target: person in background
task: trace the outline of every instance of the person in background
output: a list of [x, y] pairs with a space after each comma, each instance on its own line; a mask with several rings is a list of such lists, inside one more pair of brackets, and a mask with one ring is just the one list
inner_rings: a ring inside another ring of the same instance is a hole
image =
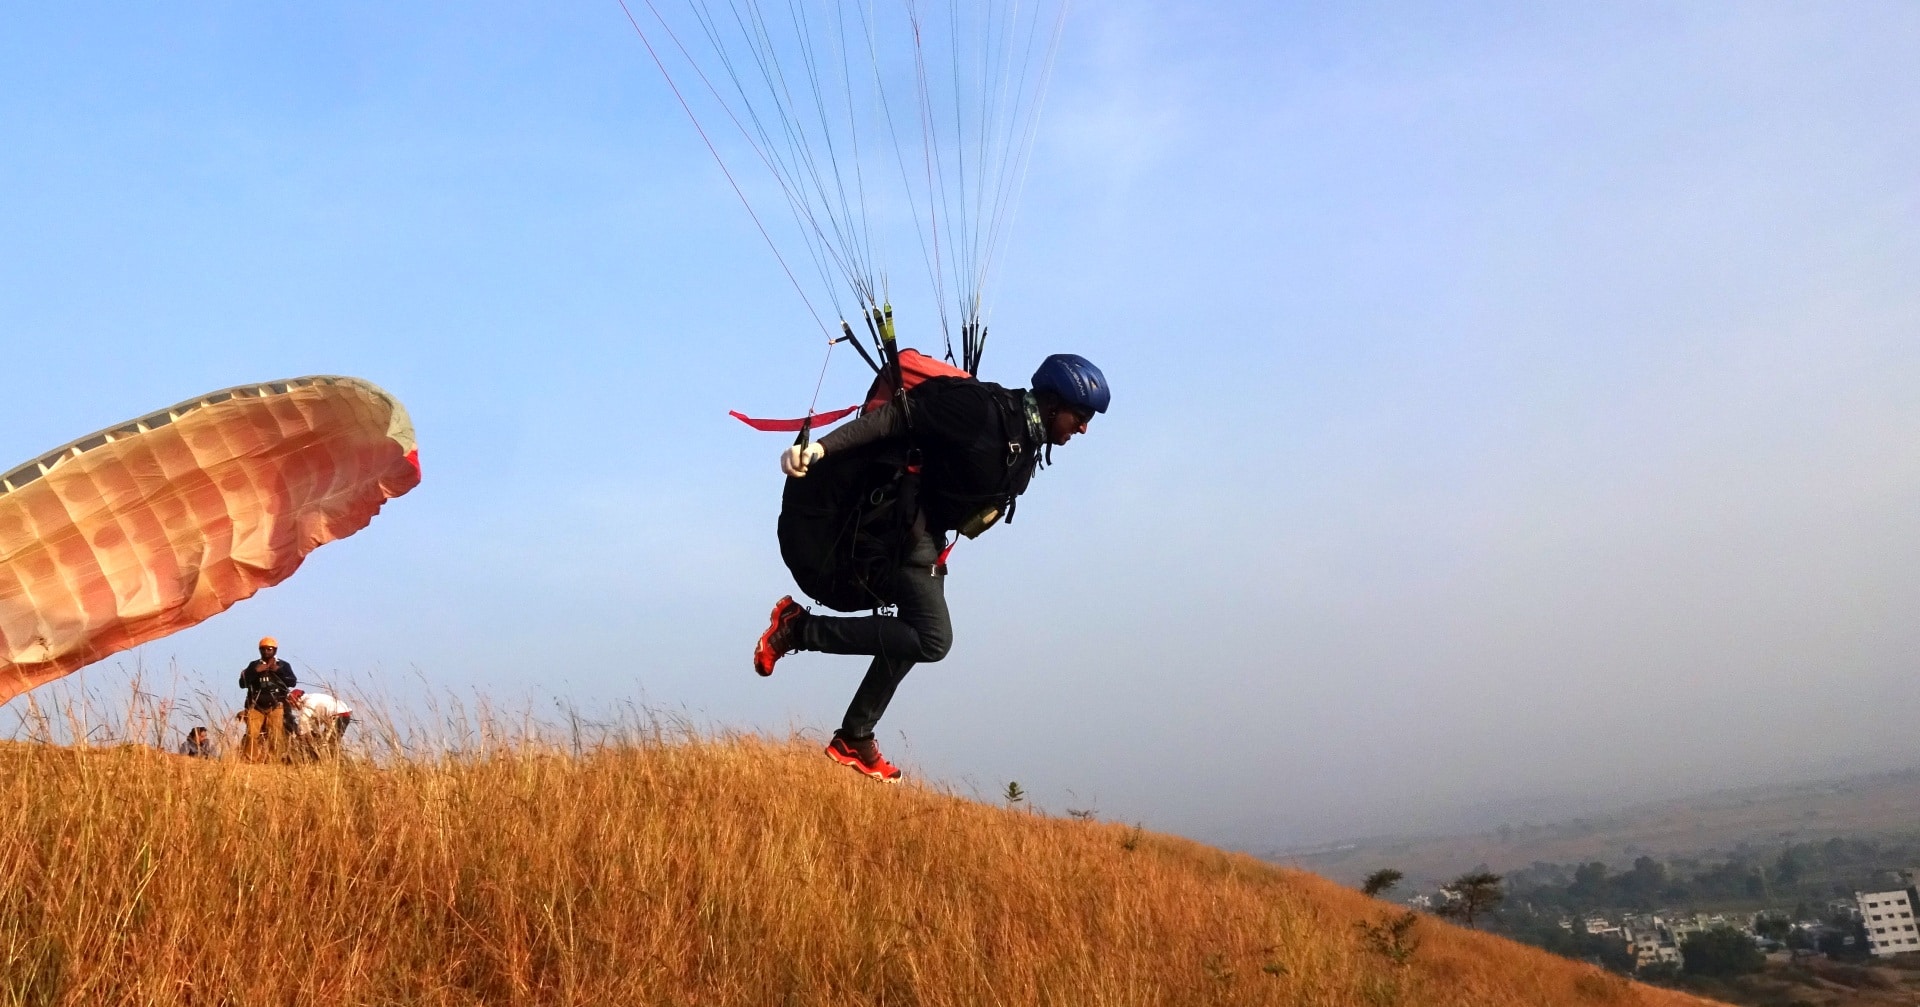
[[205, 758], [217, 758], [218, 753], [206, 726], [196, 726], [189, 731], [178, 749], [179, 754], [190, 757]]
[[250, 761], [257, 762], [284, 753], [286, 740], [285, 705], [289, 692], [298, 682], [291, 665], [277, 658], [277, 639], [266, 636], [259, 641], [259, 659], [249, 663], [240, 675], [239, 686], [247, 692], [245, 710], [246, 732], [242, 748], [243, 755]]
[[317, 754], [337, 747], [347, 728], [351, 726], [353, 710], [347, 704], [335, 697], [324, 693], [310, 693], [298, 688], [289, 692], [288, 707], [296, 721], [298, 734], [304, 743]]

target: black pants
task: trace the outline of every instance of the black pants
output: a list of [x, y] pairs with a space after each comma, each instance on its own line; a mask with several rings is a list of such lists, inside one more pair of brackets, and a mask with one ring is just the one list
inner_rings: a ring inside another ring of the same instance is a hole
[[883, 583], [874, 585], [877, 594], [897, 607], [898, 616], [877, 615], [850, 617], [816, 615], [809, 618], [803, 630], [803, 648], [827, 653], [867, 655], [874, 657], [843, 719], [842, 733], [851, 737], [870, 737], [899, 684], [916, 663], [939, 661], [950, 651], [953, 629], [944, 595], [944, 577], [932, 572], [939, 551], [930, 538], [922, 535], [910, 550], [906, 565], [892, 572]]

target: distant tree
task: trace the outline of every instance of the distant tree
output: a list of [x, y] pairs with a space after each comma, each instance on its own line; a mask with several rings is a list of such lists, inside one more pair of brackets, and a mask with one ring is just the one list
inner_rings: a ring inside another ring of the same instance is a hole
[[1649, 856], [1642, 855], [1636, 859], [1630, 872], [1619, 877], [1616, 884], [1622, 896], [1636, 908], [1652, 909], [1668, 886], [1668, 874], [1666, 865]]
[[[1780, 846], [1743, 844], [1725, 853], [1667, 859], [1637, 858], [1629, 869], [1615, 871], [1602, 862], [1562, 863], [1537, 862], [1506, 874], [1502, 880], [1508, 897], [1501, 910], [1523, 903], [1555, 920], [1594, 913], [1647, 912], [1667, 908], [1679, 911], [1750, 911], [1763, 904], [1791, 920], [1812, 921], [1825, 911], [1819, 904], [1829, 899], [1851, 902], [1853, 892], [1880, 890], [1905, 884], [1883, 873], [1888, 864], [1920, 864], [1920, 832], [1910, 836], [1873, 840], [1837, 839]], [[1802, 943], [1816, 943], [1810, 932]], [[1780, 911], [1792, 906], [1791, 916]]]
[[1789, 846], [1779, 856], [1774, 867], [1774, 877], [1777, 882], [1786, 886], [1796, 886], [1806, 876], [1810, 858], [1797, 847]]
[[1685, 972], [1696, 975], [1718, 977], [1731, 977], [1758, 971], [1766, 960], [1749, 935], [1733, 927], [1721, 926], [1686, 936], [1680, 947]]
[[1670, 984], [1679, 978], [1681, 970], [1678, 966], [1670, 962], [1659, 962], [1638, 968], [1634, 974], [1636, 979], [1642, 982], [1656, 984]]
[[1481, 869], [1462, 875], [1446, 885], [1445, 890], [1453, 894], [1454, 898], [1434, 910], [1440, 915], [1459, 919], [1470, 927], [1474, 926], [1476, 917], [1484, 915], [1505, 898], [1500, 875]]
[[1582, 935], [1586, 952], [1583, 959], [1615, 972], [1625, 974], [1632, 973], [1638, 964], [1638, 957], [1632, 945], [1620, 939], [1593, 935]]
[[1586, 907], [1600, 907], [1611, 901], [1607, 896], [1608, 868], [1604, 863], [1596, 861], [1579, 865], [1574, 870], [1571, 884], [1567, 888], [1567, 894], [1573, 904]]
[[1812, 950], [1812, 942], [1804, 931], [1795, 927], [1796, 916], [1767, 914], [1755, 919], [1753, 929], [1756, 934], [1788, 949], [1792, 961], [1797, 962], [1802, 952]]
[[1755, 919], [1753, 924], [1754, 932], [1761, 937], [1779, 944], [1784, 944], [1792, 930], [1791, 922], [1783, 916], [1771, 915], [1763, 915]]
[[1368, 875], [1364, 881], [1361, 890], [1365, 895], [1378, 897], [1396, 886], [1404, 877], [1403, 871], [1392, 868], [1383, 868]]
[[1867, 959], [1870, 955], [1864, 921], [1843, 912], [1837, 912], [1830, 915], [1826, 921], [1828, 929], [1817, 941], [1818, 950], [1832, 959], [1843, 961], [1858, 961]]
[[1587, 933], [1582, 921], [1577, 918], [1570, 920], [1571, 926], [1561, 926], [1562, 920], [1557, 913], [1541, 913], [1518, 904], [1512, 911], [1503, 913], [1496, 929], [1501, 934], [1567, 958], [1591, 963], [1621, 974], [1631, 973], [1637, 963], [1631, 946], [1617, 936], [1601, 936]]

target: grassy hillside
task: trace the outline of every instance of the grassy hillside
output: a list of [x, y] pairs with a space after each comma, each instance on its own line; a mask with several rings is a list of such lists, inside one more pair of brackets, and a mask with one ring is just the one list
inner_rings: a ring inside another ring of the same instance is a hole
[[573, 754], [526, 742], [467, 756], [284, 767], [191, 761], [138, 747], [84, 750], [25, 744], [0, 745], [0, 1004], [507, 1004], [890, 1005], [1453, 1004], [1473, 1007], [1701, 1003], [1423, 917], [1403, 965], [1368, 943], [1360, 924], [1388, 919], [1394, 908], [1310, 875], [1119, 825], [1048, 818], [919, 787], [874, 784], [828, 762], [812, 744], [740, 740], [632, 741]]

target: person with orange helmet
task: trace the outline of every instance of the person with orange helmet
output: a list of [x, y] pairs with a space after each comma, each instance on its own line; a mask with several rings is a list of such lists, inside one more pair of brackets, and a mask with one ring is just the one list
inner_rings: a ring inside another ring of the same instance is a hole
[[239, 685], [247, 694], [244, 712], [246, 731], [241, 751], [248, 760], [257, 762], [284, 753], [286, 744], [285, 707], [289, 693], [297, 684], [297, 678], [290, 664], [277, 657], [278, 645], [274, 637], [263, 637], [258, 644], [260, 658], [249, 663], [240, 675]]

